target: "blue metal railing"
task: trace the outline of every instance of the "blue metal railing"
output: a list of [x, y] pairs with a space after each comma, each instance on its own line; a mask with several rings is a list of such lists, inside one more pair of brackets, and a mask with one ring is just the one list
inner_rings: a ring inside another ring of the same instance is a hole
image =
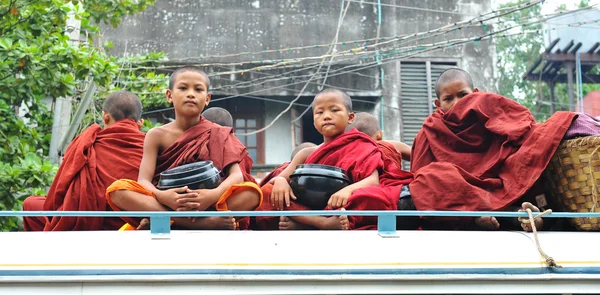
[[[222, 216], [240, 217], [249, 216], [253, 217], [260, 216], [337, 216], [342, 215], [365, 216], [378, 216], [378, 233], [382, 236], [394, 236], [396, 233], [396, 216], [446, 217], [481, 217], [485, 216], [504, 217], [528, 217], [527, 212], [469, 211], [364, 211], [312, 210], [310, 211], [188, 211], [184, 212], [172, 211], [163, 211], [159, 212], [145, 211], [125, 211], [121, 212], [91, 211], [0, 211], [0, 217], [51, 216], [94, 217], [150, 217], [151, 234], [165, 235], [170, 233], [170, 217], [201, 217]], [[565, 212], [553, 212], [543, 216], [546, 218], [600, 218], [600, 212], [573, 213]], [[540, 212], [533, 212], [534, 217], [540, 214]]]

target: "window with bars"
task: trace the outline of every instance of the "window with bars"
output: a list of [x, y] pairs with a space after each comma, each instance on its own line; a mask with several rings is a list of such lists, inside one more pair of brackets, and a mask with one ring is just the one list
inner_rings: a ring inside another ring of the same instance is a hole
[[234, 131], [239, 140], [245, 145], [254, 163], [264, 163], [264, 151], [262, 148], [263, 133], [244, 135], [243, 134], [251, 133], [255, 131], [260, 128], [258, 120], [255, 118], [242, 118], [236, 117], [234, 124]]

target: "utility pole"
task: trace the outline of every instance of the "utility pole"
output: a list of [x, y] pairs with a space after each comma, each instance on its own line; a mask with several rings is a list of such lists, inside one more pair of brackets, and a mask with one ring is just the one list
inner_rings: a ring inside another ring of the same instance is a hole
[[[52, 162], [59, 165], [60, 160], [58, 147], [61, 140], [67, 132], [70, 122], [72, 107], [72, 97], [60, 97], [55, 99], [52, 130], [49, 152], [49, 157]], [[80, 36], [81, 21], [75, 18], [75, 11], [78, 7], [69, 2], [72, 9], [66, 23], [66, 33], [70, 38], [71, 43], [78, 44]]]

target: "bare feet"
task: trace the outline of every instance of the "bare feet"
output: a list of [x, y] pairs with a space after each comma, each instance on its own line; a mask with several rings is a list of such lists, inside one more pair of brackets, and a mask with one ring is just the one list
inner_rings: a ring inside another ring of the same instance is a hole
[[[342, 215], [338, 216], [324, 217], [324, 218], [319, 227], [320, 229], [329, 230], [349, 230], [349, 221], [347, 216], [345, 215]], [[339, 210], [342, 211], [346, 211], [343, 208]]]
[[279, 230], [303, 230], [310, 229], [311, 227], [302, 223], [296, 221], [292, 219], [285, 216], [281, 216], [280, 218], [279, 225]]
[[[523, 208], [518, 210], [520, 212], [526, 212], [526, 209], [530, 209], [533, 212], [540, 212], [540, 209], [529, 202], [524, 202], [521, 207]], [[518, 219], [521, 224], [521, 226], [525, 231], [530, 232], [532, 231], [532, 227], [530, 223], [529, 222], [529, 218], [525, 218], [519, 217]], [[541, 218], [536, 218], [534, 219], [535, 225], [537, 230], [540, 230], [543, 226], [543, 219]]]
[[474, 222], [480, 229], [487, 230], [494, 230], [499, 229], [500, 225], [496, 218], [492, 216], [484, 216], [476, 218], [475, 218]]
[[199, 218], [194, 221], [195, 225], [194, 228], [212, 230], [233, 230], [237, 229], [237, 224], [235, 218], [231, 217], [205, 217], [203, 218]]
[[138, 225], [137, 230], [149, 230], [150, 228], [150, 222], [148, 218], [143, 218], [140, 222], [139, 227]]

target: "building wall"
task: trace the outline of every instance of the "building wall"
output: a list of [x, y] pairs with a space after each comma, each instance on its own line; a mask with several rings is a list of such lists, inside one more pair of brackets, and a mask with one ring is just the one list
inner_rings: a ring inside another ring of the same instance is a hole
[[[104, 41], [113, 41], [112, 55], [119, 55], [165, 51], [172, 65], [187, 63], [213, 64], [207, 67], [209, 74], [254, 67], [283, 59], [320, 56], [328, 52], [329, 46], [311, 46], [318, 44], [329, 44], [334, 39], [342, 6], [348, 1], [290, 0], [267, 1], [217, 0], [196, 1], [192, 0], [159, 1], [141, 14], [128, 18], [116, 29], [104, 28]], [[412, 124], [420, 124], [430, 109], [424, 109], [422, 115], [403, 119], [402, 108], [403, 94], [402, 63], [408, 61], [453, 62], [470, 72], [477, 87], [485, 91], [496, 91], [494, 63], [495, 50], [492, 41], [480, 41], [478, 45], [472, 43], [414, 56], [409, 59], [388, 62], [352, 73], [329, 75], [323, 84], [324, 74], [315, 76], [302, 95], [310, 97], [324, 87], [335, 87], [345, 90], [355, 99], [370, 100], [367, 108], [379, 115], [379, 110], [383, 110], [385, 139], [413, 141], [405, 135], [403, 123], [410, 119]], [[351, 2], [339, 31], [338, 41], [362, 40], [377, 37], [391, 37], [439, 28], [492, 10], [492, 0], [382, 0], [381, 23], [379, 27], [379, 12], [375, 1]], [[249, 94], [266, 98], [295, 97], [306, 83], [307, 78], [284, 76], [291, 71], [297, 71], [294, 76], [315, 74], [316, 67], [305, 69], [293, 68], [211, 76], [212, 87], [217, 95]], [[266, 144], [265, 155], [266, 163], [279, 163], [288, 159], [291, 146], [290, 116], [284, 115], [265, 135]], [[474, 26], [431, 39], [426, 39], [428, 43], [457, 38], [487, 34], [481, 26]], [[340, 62], [329, 69], [330, 74], [344, 67], [369, 62], [358, 58], [347, 60], [341, 57], [334, 60]], [[266, 125], [285, 105], [266, 102], [264, 115]], [[242, 88], [222, 88], [229, 85], [266, 78], [269, 74], [282, 79], [266, 83], [253, 83]], [[338, 50], [353, 48], [363, 44], [350, 42], [344, 47], [337, 45]], [[214, 63], [251, 62], [234, 66], [219, 66]], [[272, 53], [248, 54], [242, 52], [256, 52], [281, 49]], [[308, 45], [308, 49], [286, 49]], [[425, 96], [418, 99], [431, 100], [435, 98]], [[384, 106], [379, 105], [382, 95]], [[409, 6], [426, 10], [409, 9]], [[382, 69], [384, 74], [383, 84], [381, 80]], [[428, 106], [429, 101], [421, 105]]]
[[[286, 113], [278, 119], [278, 121], [270, 128], [265, 131], [265, 137], [268, 142], [265, 146], [265, 160], [266, 164], [277, 164], [289, 161], [291, 153], [293, 149], [292, 144], [291, 119], [290, 113]], [[265, 107], [266, 111], [265, 116], [265, 122], [270, 122], [282, 111], [286, 108], [286, 105], [272, 102], [266, 102]]]

